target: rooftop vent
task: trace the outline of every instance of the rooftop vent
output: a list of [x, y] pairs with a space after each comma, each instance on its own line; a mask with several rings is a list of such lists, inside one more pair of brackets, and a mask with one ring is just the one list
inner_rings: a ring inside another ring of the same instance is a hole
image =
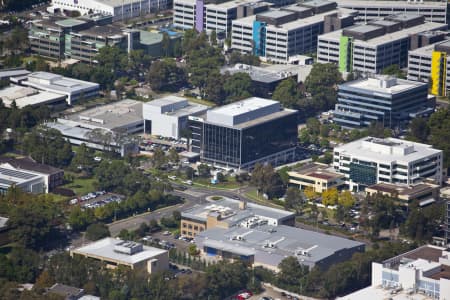
[[120, 253], [130, 255], [136, 254], [137, 253], [143, 251], [143, 246], [142, 244], [131, 241], [122, 241], [114, 246], [114, 251]]

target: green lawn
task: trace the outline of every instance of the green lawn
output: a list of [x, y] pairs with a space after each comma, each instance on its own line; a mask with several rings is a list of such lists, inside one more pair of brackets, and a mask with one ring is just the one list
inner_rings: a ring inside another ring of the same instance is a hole
[[192, 102], [204, 105], [211, 107], [216, 105], [215, 103], [207, 100], [202, 99], [198, 99], [194, 97], [187, 96], [183, 96], [186, 98], [190, 101], [192, 101]]
[[210, 180], [212, 179], [208, 178], [204, 178], [196, 177], [198, 178], [194, 178], [194, 185], [207, 186], [211, 188], [228, 189], [236, 189], [240, 187], [240, 184], [235, 181], [234, 178], [228, 177], [226, 182], [220, 182], [216, 184], [211, 184]]
[[256, 189], [253, 189], [245, 193], [245, 196], [251, 199], [260, 204], [264, 205], [269, 206], [280, 209], [284, 209], [284, 207], [277, 204], [272, 201], [266, 199], [257, 193]]
[[79, 196], [81, 196], [87, 194], [87, 193], [95, 191], [94, 185], [95, 179], [93, 178], [81, 179], [83, 178], [75, 178], [74, 181], [63, 186], [61, 187], [71, 189]]

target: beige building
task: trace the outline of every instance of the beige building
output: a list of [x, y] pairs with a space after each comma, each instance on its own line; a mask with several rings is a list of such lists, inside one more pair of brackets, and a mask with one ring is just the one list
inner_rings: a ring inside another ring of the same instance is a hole
[[289, 178], [289, 184], [297, 186], [301, 189], [305, 189], [307, 187], [311, 187], [316, 193], [321, 193], [331, 188], [335, 188], [340, 189], [345, 183], [345, 175], [337, 173], [328, 169], [328, 166], [323, 164], [311, 163], [298, 168], [288, 172]]
[[167, 250], [147, 246], [131, 241], [126, 241], [108, 237], [71, 251], [71, 256], [76, 255], [80, 255], [102, 261], [107, 263], [108, 267], [115, 268], [120, 265], [127, 266], [134, 270], [140, 270], [148, 272], [149, 274], [160, 271], [168, 270], [169, 266], [169, 258]]
[[398, 199], [401, 205], [408, 205], [414, 201], [418, 201], [420, 206], [425, 206], [431, 204], [439, 199], [439, 185], [428, 183], [421, 183], [413, 185], [399, 185], [384, 183], [378, 183], [380, 184], [371, 185], [365, 189], [366, 194], [372, 196], [378, 193], [391, 197]]
[[225, 199], [194, 207], [182, 213], [180, 232], [182, 236], [190, 237], [194, 237], [205, 230], [213, 228], [222, 228], [227, 229], [237, 225], [250, 228], [259, 225], [267, 224], [272, 226], [285, 225], [294, 226], [295, 222], [295, 214], [288, 211], [277, 209], [243, 201], [225, 198]]

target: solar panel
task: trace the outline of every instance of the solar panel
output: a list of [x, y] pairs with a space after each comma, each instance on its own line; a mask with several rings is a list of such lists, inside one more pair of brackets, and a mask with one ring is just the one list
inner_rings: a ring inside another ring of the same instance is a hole
[[22, 179], [30, 179], [34, 177], [36, 177], [36, 175], [28, 173], [12, 170], [4, 168], [0, 168], [0, 173], [5, 175]]
[[11, 185], [16, 184], [16, 182], [9, 180], [0, 178], [0, 184]]

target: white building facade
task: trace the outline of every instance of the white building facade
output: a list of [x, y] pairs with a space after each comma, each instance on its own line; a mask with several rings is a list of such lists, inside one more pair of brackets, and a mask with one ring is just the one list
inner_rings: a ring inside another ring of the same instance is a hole
[[333, 167], [337, 172], [345, 174], [347, 184], [351, 190], [357, 191], [362, 189], [367, 186], [383, 182], [388, 183], [409, 185], [417, 183], [427, 178], [434, 179], [437, 184], [441, 185], [443, 178], [443, 154], [442, 150], [438, 150], [429, 145], [423, 144], [392, 138], [380, 139], [371, 137], [367, 137], [335, 148], [334, 153]]

